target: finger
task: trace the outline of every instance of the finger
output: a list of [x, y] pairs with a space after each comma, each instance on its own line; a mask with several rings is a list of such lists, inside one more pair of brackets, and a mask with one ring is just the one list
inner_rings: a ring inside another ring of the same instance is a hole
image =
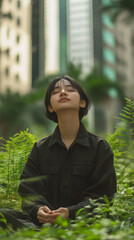
[[54, 215], [48, 215], [45, 217], [40, 216], [38, 219], [41, 223], [52, 223], [56, 221], [56, 219], [59, 215], [60, 214], [56, 214]]
[[57, 209], [52, 211], [55, 215], [55, 213], [60, 213], [60, 208]]
[[43, 210], [44, 211], [47, 213], [51, 213], [52, 211], [46, 206], [45, 206], [42, 208]]

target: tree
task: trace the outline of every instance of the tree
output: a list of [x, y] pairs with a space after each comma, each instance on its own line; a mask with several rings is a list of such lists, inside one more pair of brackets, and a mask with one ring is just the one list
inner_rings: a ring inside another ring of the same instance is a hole
[[[36, 84], [32, 90], [28, 94], [22, 95], [18, 93], [12, 93], [11, 91], [7, 91], [6, 94], [0, 95], [0, 122], [1, 136], [7, 139], [12, 128], [12, 135], [17, 132], [21, 130], [25, 130], [26, 128], [30, 128], [30, 124], [37, 123], [47, 129], [49, 129], [49, 122], [43, 115], [44, 110], [43, 107], [43, 101], [47, 87], [49, 83], [52, 79], [59, 74], [53, 75], [45, 76], [37, 80]], [[100, 76], [97, 70], [94, 69], [93, 71], [85, 76], [82, 72], [82, 69], [80, 65], [74, 65], [73, 63], [69, 63], [68, 66], [67, 73], [65, 74], [69, 75], [79, 82], [85, 89], [91, 101], [95, 103], [100, 102], [111, 97], [109, 93], [110, 89], [116, 89], [118, 97], [122, 99], [124, 97], [122, 89], [118, 84], [113, 82], [105, 77]]]
[[[31, 120], [43, 125], [44, 124], [48, 125], [47, 124], [47, 120], [46, 122], [44, 117], [43, 119], [43, 107], [40, 103], [40, 102], [44, 97], [45, 93], [45, 89], [46, 87], [44, 83], [44, 86], [39, 87], [41, 88], [36, 88], [32, 89], [29, 93], [24, 95], [20, 95], [19, 93], [13, 93], [9, 90], [4, 94], [0, 94], [0, 126], [1, 136], [5, 139], [7, 139], [12, 128], [12, 130], [13, 134], [17, 132], [26, 128], [30, 127], [31, 123]], [[41, 116], [39, 112], [39, 110], [42, 114]]]
[[111, 98], [110, 93], [111, 88], [113, 91], [113, 88], [116, 92], [117, 97], [123, 100], [124, 96], [124, 94], [123, 90], [120, 85], [116, 82], [112, 82], [111, 80], [104, 76], [102, 76], [100, 75], [98, 70], [94, 68], [90, 74], [84, 75], [82, 74], [82, 70], [81, 65], [79, 65], [75, 66], [73, 63], [69, 63], [68, 65], [67, 74], [71, 76], [81, 84], [85, 89], [91, 101], [95, 103], [100, 102], [109, 98]]
[[125, 12], [126, 12], [125, 18], [127, 21], [131, 21], [134, 20], [134, 1], [132, 0], [111, 0], [111, 3], [107, 4], [108, 5], [103, 5], [102, 10], [105, 11], [109, 11], [109, 12], [112, 16], [113, 20], [116, 20], [118, 16]]

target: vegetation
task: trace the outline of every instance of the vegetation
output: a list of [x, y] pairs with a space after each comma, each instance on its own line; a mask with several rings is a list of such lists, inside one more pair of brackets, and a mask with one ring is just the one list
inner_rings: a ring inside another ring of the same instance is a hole
[[[43, 135], [44, 133], [44, 125], [45, 127], [46, 134], [50, 133], [52, 125], [43, 115], [44, 108], [43, 101], [47, 87], [49, 83], [56, 75], [50, 75], [41, 78], [37, 80], [36, 84], [32, 90], [27, 94], [23, 95], [23, 96], [18, 93], [13, 93], [8, 90], [5, 94], [0, 94], [0, 131], [1, 135], [4, 139], [8, 139], [9, 136], [13, 136], [17, 132], [29, 128], [32, 133], [34, 134], [38, 131], [34, 131], [40, 126], [43, 130]], [[86, 90], [90, 100], [94, 103], [100, 102], [107, 99], [111, 97], [110, 94], [110, 90], [113, 89], [116, 91], [118, 98], [123, 99], [124, 95], [122, 88], [118, 84], [113, 82], [105, 77], [100, 75], [96, 69], [93, 69], [93, 71], [85, 76], [83, 76], [81, 66], [79, 65], [77, 66], [69, 62], [67, 72], [66, 74], [77, 80]], [[34, 126], [33, 128], [30, 126]]]
[[[134, 174], [134, 164], [133, 160], [134, 152], [134, 101], [126, 98], [126, 104], [120, 115], [120, 121], [113, 134], [107, 136], [107, 139], [113, 149], [115, 158], [115, 166], [117, 175], [118, 191], [113, 201], [112, 207], [105, 196], [105, 204], [93, 202], [96, 206], [93, 214], [87, 213], [83, 210], [78, 212], [76, 220], [73, 221], [63, 220], [59, 217], [54, 225], [46, 224], [41, 230], [33, 229], [25, 229], [16, 231], [14, 232], [10, 227], [6, 230], [0, 229], [0, 238], [5, 240], [9, 239], [18, 240], [26, 239], [27, 240], [31, 239], [35, 240], [39, 239], [42, 240], [46, 239], [50, 240], [65, 239], [76, 240], [74, 239], [83, 240], [130, 240], [134, 238], [134, 182], [133, 178]], [[0, 192], [1, 206], [8, 206], [20, 209], [20, 205], [21, 201], [17, 194], [17, 190], [19, 182], [19, 178], [22, 170], [33, 144], [36, 140], [36, 137], [31, 134], [28, 130], [21, 132], [8, 140], [3, 146], [0, 153]]]
[[125, 20], [128, 22], [130, 22], [134, 20], [134, 1], [132, 0], [112, 0], [110, 1], [109, 2], [109, 3], [103, 5], [102, 10], [104, 11], [108, 11], [111, 15], [113, 19], [114, 20], [115, 20], [121, 15], [125, 12]]

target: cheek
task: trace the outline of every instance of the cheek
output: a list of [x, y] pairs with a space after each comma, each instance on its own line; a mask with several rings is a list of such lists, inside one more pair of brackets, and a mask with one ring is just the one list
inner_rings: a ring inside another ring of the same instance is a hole
[[53, 110], [55, 107], [55, 102], [56, 102], [54, 98], [53, 99], [53, 95], [50, 99], [50, 105], [52, 108]]

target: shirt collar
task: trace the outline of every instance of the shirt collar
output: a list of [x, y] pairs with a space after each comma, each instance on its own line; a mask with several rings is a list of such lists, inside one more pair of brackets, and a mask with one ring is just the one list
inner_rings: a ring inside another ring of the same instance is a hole
[[[82, 123], [80, 123], [80, 127], [76, 138], [74, 142], [74, 144], [77, 143], [81, 145], [88, 146], [89, 148], [90, 144], [89, 141], [88, 132], [85, 127]], [[60, 130], [59, 132], [59, 127], [57, 126], [54, 132], [51, 136], [50, 143], [49, 141], [49, 146], [51, 146], [55, 144], [56, 143], [58, 143], [63, 146], [64, 145], [61, 139]]]

